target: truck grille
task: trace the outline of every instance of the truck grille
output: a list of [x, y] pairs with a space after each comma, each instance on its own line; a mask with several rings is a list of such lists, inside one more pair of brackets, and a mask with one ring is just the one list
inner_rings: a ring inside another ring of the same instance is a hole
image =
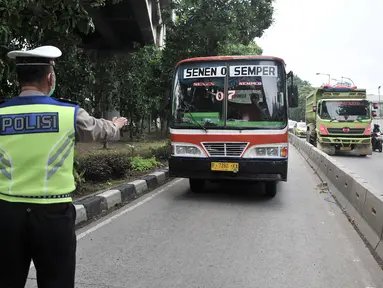
[[328, 133], [335, 134], [362, 134], [366, 131], [365, 130], [364, 128], [351, 128], [345, 127], [343, 128], [328, 128]]
[[204, 142], [206, 143], [202, 143], [203, 147], [205, 148], [208, 153], [210, 157], [240, 157], [246, 148], [249, 143], [247, 142]]

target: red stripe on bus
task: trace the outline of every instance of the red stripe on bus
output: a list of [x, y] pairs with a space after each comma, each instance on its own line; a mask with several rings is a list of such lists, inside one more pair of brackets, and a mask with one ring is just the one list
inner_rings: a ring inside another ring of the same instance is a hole
[[189, 143], [197, 145], [200, 145], [201, 142], [250, 142], [250, 146], [253, 145], [267, 144], [280, 143], [288, 143], [288, 133], [284, 134], [272, 134], [250, 135], [226, 135], [228, 134], [222, 135], [193, 135], [171, 134], [171, 142], [180, 142]]

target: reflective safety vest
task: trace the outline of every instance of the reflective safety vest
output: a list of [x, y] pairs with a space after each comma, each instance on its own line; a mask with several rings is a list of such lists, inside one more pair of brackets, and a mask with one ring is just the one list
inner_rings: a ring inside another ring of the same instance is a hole
[[70, 193], [75, 190], [75, 182], [73, 174], [75, 136], [76, 128], [76, 118], [78, 107], [76, 103], [60, 99], [55, 99], [48, 96], [19, 96], [0, 104], [0, 199], [12, 202], [17, 202], [46, 204], [68, 202], [72, 201]]

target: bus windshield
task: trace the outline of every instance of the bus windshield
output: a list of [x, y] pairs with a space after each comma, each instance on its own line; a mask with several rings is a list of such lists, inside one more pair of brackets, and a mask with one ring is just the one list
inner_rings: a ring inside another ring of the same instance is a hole
[[328, 120], [349, 121], [362, 120], [366, 120], [370, 119], [369, 113], [369, 104], [367, 100], [353, 100], [349, 101], [327, 101], [323, 102], [321, 111], [320, 116], [323, 119]]
[[[184, 127], [222, 128], [222, 127], [234, 129], [244, 127], [248, 129], [257, 129], [262, 128], [269, 129], [284, 128], [287, 124], [286, 88], [284, 67], [279, 62], [267, 60], [248, 60], [244, 61], [232, 60], [225, 62], [221, 61], [197, 62], [181, 64], [176, 72], [172, 102], [172, 125], [179, 128]], [[227, 88], [227, 95], [224, 94]]]

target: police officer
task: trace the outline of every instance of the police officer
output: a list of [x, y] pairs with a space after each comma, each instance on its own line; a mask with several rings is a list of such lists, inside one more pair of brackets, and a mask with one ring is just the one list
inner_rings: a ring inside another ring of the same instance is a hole
[[92, 117], [75, 103], [67, 100], [52, 98], [56, 82], [54, 69], [55, 59], [61, 56], [61, 50], [52, 46], [45, 46], [27, 51], [11, 51], [7, 55], [16, 61], [16, 70], [21, 89], [20, 95], [10, 100], [0, 102], [0, 284], [0, 288], [21, 288], [25, 285], [32, 259], [36, 268], [38, 288], [70, 288], [75, 287], [76, 240], [75, 227], [76, 210], [72, 202], [71, 193], [76, 189], [73, 174], [74, 149], [75, 139], [82, 142], [119, 140], [120, 130], [127, 122], [126, 118], [115, 118], [111, 121]]

